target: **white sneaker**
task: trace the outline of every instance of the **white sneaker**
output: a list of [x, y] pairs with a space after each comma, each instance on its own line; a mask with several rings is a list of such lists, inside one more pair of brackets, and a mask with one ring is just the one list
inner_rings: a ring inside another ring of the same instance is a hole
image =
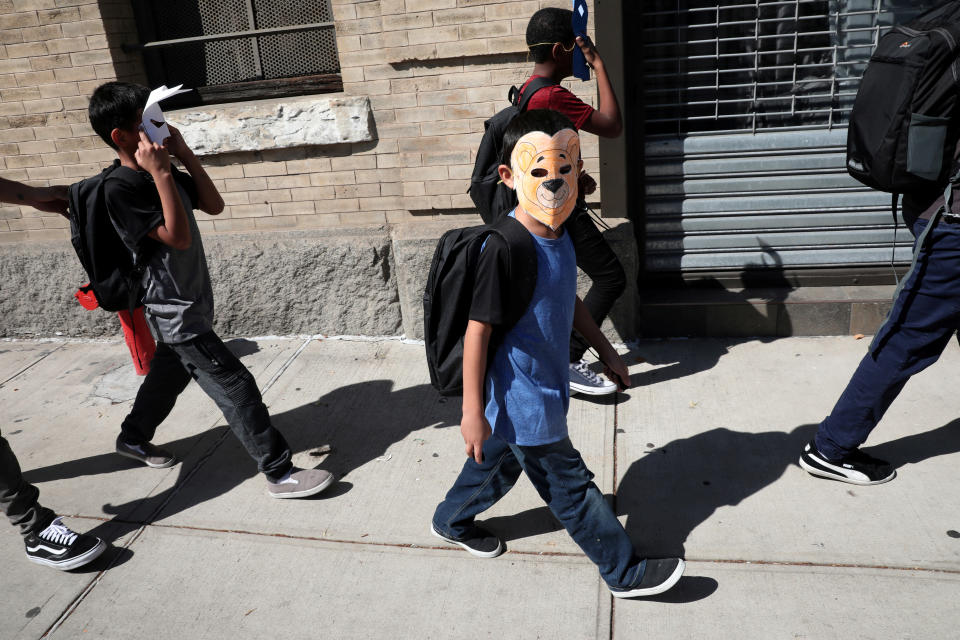
[[587, 362], [581, 358], [580, 362], [569, 364], [569, 381], [571, 393], [581, 393], [589, 395], [607, 395], [617, 392], [617, 385], [589, 369]]

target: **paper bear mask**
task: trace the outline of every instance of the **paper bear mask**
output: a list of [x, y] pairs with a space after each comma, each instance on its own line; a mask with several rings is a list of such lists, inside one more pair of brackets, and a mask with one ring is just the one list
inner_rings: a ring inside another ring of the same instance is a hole
[[577, 200], [580, 162], [580, 146], [578, 134], [573, 129], [564, 129], [552, 136], [540, 131], [531, 132], [521, 137], [516, 144], [511, 155], [511, 170], [513, 174], [514, 186], [521, 208], [532, 217], [555, 230], [561, 226], [571, 214]]

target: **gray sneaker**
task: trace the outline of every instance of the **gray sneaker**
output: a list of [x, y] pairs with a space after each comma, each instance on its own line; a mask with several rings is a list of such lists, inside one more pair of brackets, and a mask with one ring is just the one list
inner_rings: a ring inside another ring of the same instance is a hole
[[137, 444], [131, 444], [125, 441], [122, 434], [117, 438], [116, 445], [116, 451], [119, 455], [133, 459], [141, 462], [152, 468], [167, 468], [175, 464], [176, 460], [175, 455], [148, 442]]
[[617, 392], [617, 385], [589, 369], [587, 362], [582, 359], [576, 363], [570, 363], [569, 368], [569, 381], [571, 393], [582, 393], [588, 395], [607, 395]]
[[300, 469], [294, 468], [285, 480], [276, 483], [267, 481], [269, 496], [276, 498], [298, 498], [310, 496], [320, 493], [332, 484], [336, 478], [328, 471], [316, 469]]

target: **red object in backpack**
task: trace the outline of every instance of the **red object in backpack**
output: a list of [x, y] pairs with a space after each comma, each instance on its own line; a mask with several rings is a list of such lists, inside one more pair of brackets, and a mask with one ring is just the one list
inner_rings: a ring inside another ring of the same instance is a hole
[[[123, 310], [117, 312], [120, 320], [126, 343], [130, 351], [137, 376], [145, 376], [149, 372], [150, 364], [156, 350], [156, 344], [146, 323], [143, 307], [137, 307], [131, 312]], [[74, 296], [85, 309], [92, 310], [99, 308], [99, 304], [92, 288], [89, 284], [78, 289]]]
[[149, 372], [150, 364], [156, 350], [156, 343], [153, 338], [146, 323], [143, 307], [136, 307], [132, 313], [124, 310], [117, 312], [121, 322], [126, 342], [131, 354], [137, 375], [144, 376]]

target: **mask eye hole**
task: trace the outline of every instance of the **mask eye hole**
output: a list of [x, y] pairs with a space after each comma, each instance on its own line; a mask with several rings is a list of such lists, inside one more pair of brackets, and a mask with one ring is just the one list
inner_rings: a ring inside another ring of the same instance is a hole
[[560, 174], [565, 175], [570, 173], [572, 169], [572, 165], [566, 165], [561, 168], [559, 172]]
[[536, 168], [530, 171], [531, 176], [538, 178], [542, 178], [548, 176], [548, 171], [543, 168]]

